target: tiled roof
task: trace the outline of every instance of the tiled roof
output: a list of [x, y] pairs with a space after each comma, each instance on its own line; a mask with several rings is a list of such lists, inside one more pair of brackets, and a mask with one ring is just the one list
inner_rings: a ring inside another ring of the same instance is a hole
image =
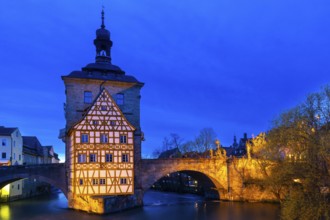
[[132, 83], [137, 83], [141, 85], [143, 85], [143, 83], [139, 82], [136, 78], [132, 76], [126, 75], [124, 71], [122, 70], [117, 66], [107, 62], [94, 62], [96, 63], [91, 63], [83, 67], [81, 71], [74, 71], [70, 73], [70, 74], [66, 76], [62, 76], [62, 79], [68, 78], [89, 79], [93, 79], [107, 81], [116, 81]]
[[116, 81], [134, 83], [140, 83], [135, 77], [122, 74], [108, 73], [106, 73], [98, 71], [86, 72], [88, 71], [73, 71], [67, 76], [62, 76], [63, 80], [65, 78], [70, 78], [89, 79], [93, 79], [109, 81]]
[[9, 128], [2, 126], [0, 126], [0, 135], [8, 136], [12, 134], [17, 128]]
[[23, 153], [40, 156], [43, 156], [43, 149], [37, 137], [33, 136], [23, 136]]

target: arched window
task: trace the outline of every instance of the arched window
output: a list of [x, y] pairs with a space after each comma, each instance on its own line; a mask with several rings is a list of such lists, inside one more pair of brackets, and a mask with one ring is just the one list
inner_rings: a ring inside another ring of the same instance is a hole
[[100, 56], [106, 56], [106, 51], [105, 50], [101, 50], [100, 52]]

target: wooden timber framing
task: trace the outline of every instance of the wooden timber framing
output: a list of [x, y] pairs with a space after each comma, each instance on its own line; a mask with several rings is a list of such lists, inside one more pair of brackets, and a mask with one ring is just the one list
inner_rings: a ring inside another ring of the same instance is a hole
[[129, 195], [134, 194], [134, 132], [135, 128], [131, 125], [125, 117], [116, 103], [106, 89], [103, 89], [87, 111], [83, 118], [69, 130], [70, 140], [70, 146], [71, 168], [70, 181], [72, 193], [76, 195], [88, 196], [107, 195]]

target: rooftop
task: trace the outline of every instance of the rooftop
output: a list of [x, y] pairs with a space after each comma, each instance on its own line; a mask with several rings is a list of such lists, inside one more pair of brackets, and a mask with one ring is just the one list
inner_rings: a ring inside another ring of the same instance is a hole
[[2, 126], [0, 126], [0, 135], [9, 136], [18, 128], [9, 128]]

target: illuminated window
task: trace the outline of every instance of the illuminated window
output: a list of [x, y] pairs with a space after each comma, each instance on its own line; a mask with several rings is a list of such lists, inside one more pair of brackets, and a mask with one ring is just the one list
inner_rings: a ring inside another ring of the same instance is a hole
[[7, 140], [6, 139], [2, 139], [2, 146], [6, 146], [7, 144]]
[[92, 181], [93, 185], [97, 185], [98, 183], [98, 179], [92, 179]]
[[100, 179], [100, 185], [105, 185], [106, 184], [106, 180], [104, 179]]
[[105, 157], [105, 161], [108, 162], [113, 162], [113, 155], [111, 154], [106, 154]]
[[92, 103], [92, 92], [90, 91], [84, 91], [84, 103], [85, 103], [89, 104]]
[[86, 154], [78, 154], [78, 163], [86, 163]]
[[103, 105], [101, 105], [101, 111], [106, 111], [107, 110], [107, 106]]
[[116, 101], [117, 105], [123, 105], [124, 103], [124, 94], [120, 93], [116, 94]]
[[100, 139], [101, 143], [108, 143], [108, 135], [106, 134], [101, 134]]
[[126, 135], [120, 135], [120, 143], [125, 144], [123, 143], [127, 143], [127, 139]]
[[88, 143], [88, 134], [82, 134], [81, 137], [81, 143]]
[[127, 179], [125, 178], [120, 178], [120, 184], [127, 184]]
[[97, 162], [97, 155], [95, 154], [90, 154], [89, 157], [90, 160], [88, 161], [93, 162]]
[[79, 184], [82, 185], [83, 185], [83, 179], [79, 179]]
[[2, 159], [6, 159], [6, 153], [4, 151], [2, 154]]
[[129, 155], [127, 154], [122, 154], [122, 162], [129, 162]]

